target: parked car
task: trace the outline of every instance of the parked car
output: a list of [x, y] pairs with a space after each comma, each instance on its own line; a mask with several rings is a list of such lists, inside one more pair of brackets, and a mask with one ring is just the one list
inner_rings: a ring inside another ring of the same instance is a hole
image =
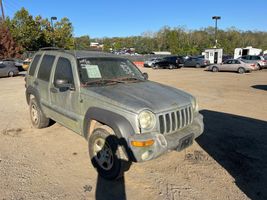
[[0, 77], [8, 77], [6, 76], [12, 77], [18, 74], [19, 72], [18, 68], [15, 66], [14, 62], [8, 61], [3, 60], [5, 61], [0, 61]]
[[131, 162], [142, 162], [154, 159], [171, 150], [181, 151], [191, 145], [196, 137], [202, 134], [204, 129], [203, 116], [199, 113], [196, 99], [191, 95], [178, 89], [150, 81], [147, 74], [140, 71], [132, 62], [127, 59], [101, 52], [68, 51], [44, 50], [37, 51], [30, 65], [26, 78], [26, 99], [29, 106], [31, 122], [35, 128], [44, 128], [48, 126], [51, 119], [72, 130], [85, 138], [88, 142], [88, 148], [91, 162], [101, 176], [107, 179], [116, 179], [123, 175], [125, 170], [129, 169]]
[[195, 68], [205, 67], [209, 65], [210, 64], [209, 61], [202, 58], [196, 57], [191, 57], [187, 58], [184, 62], [184, 67], [197, 67]]
[[144, 67], [148, 67], [148, 68], [152, 67], [152, 64], [157, 61], [161, 59], [162, 58], [151, 58], [151, 59], [144, 62]]
[[233, 59], [233, 56], [231, 55], [223, 55], [222, 58], [222, 62], [225, 62], [226, 60]]
[[23, 61], [23, 65], [22, 66], [25, 71], [27, 71], [32, 60], [31, 58], [28, 58]]
[[207, 70], [209, 70], [213, 72], [225, 71], [242, 73], [249, 72], [253, 71], [258, 69], [257, 65], [254, 63], [247, 63], [241, 60], [237, 59], [229, 59], [230, 60], [226, 60], [224, 63], [220, 64], [212, 65], [208, 66]]
[[184, 63], [184, 60], [182, 56], [167, 56], [153, 62], [152, 64], [152, 68], [154, 69], [158, 69], [162, 68], [167, 69], [172, 69], [179, 68], [183, 67]]
[[23, 60], [16, 58], [10, 58], [2, 60], [8, 62], [13, 62], [18, 69], [20, 71], [24, 71], [23, 67], [22, 69], [23, 61]]
[[258, 65], [259, 69], [267, 68], [267, 60], [262, 56], [248, 55], [244, 55], [246, 56], [243, 56], [239, 58], [237, 58], [245, 61], [249, 63], [256, 63]]

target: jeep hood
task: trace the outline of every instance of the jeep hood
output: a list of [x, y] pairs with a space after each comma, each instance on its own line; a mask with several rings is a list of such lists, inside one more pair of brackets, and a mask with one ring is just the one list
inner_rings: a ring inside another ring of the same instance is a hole
[[139, 113], [141, 110], [148, 109], [155, 113], [157, 113], [168, 110], [175, 109], [182, 106], [190, 104], [193, 100], [192, 96], [180, 90], [167, 86], [157, 83], [150, 81], [144, 81], [146, 82], [128, 83], [121, 83], [113, 85], [100, 86], [94, 87], [86, 87], [86, 93], [90, 95], [90, 91], [97, 94], [91, 94], [94, 95], [99, 95], [100, 101], [102, 100], [109, 103], [126, 109], [135, 113]]

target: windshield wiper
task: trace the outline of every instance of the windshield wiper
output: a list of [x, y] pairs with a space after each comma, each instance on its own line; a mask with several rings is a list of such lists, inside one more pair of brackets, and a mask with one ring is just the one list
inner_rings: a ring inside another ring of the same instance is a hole
[[123, 77], [116, 80], [125, 81], [145, 81], [141, 79], [134, 77], [130, 76], [128, 77]]
[[83, 84], [87, 86], [87, 85], [102, 84], [102, 85], [111, 83], [113, 84], [120, 83], [124, 83], [124, 81], [113, 79], [100, 79], [98, 80], [85, 82], [87, 83]]

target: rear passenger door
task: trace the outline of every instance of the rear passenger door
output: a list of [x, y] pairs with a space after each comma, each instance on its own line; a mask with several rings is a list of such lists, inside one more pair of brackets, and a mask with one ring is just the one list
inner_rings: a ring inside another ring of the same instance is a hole
[[[50, 92], [51, 106], [55, 120], [60, 123], [76, 132], [79, 132], [80, 111], [80, 107], [78, 86], [77, 79], [75, 83], [74, 74], [76, 64], [75, 60], [70, 56], [70, 57], [63, 56], [59, 56], [55, 65], [53, 76], [50, 87]], [[64, 80], [68, 82], [68, 84], [72, 85], [71, 88], [59, 88], [56, 83], [56, 80]]]
[[41, 61], [37, 75], [37, 80], [36, 78], [33, 82], [33, 84], [37, 89], [38, 90], [40, 97], [40, 101], [43, 108], [44, 105], [45, 109], [43, 110], [46, 110], [46, 108], [49, 108], [50, 100], [50, 95], [49, 91], [50, 85], [51, 71], [54, 64], [55, 58], [55, 57], [56, 56], [52, 55], [45, 54], [42, 59]]

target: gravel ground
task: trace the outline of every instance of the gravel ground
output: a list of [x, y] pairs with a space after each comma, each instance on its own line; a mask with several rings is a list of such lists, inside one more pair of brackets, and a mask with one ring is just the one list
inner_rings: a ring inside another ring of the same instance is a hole
[[24, 77], [0, 78], [0, 200], [53, 199], [98, 199], [131, 199], [135, 200], [146, 199], [156, 200], [199, 199], [267, 199], [267, 99], [267, 70], [240, 75], [235, 73], [215, 73], [207, 72], [202, 69], [185, 68], [174, 70], [161, 70], [141, 69], [149, 74], [150, 80], [159, 82], [182, 89], [195, 95], [198, 99], [201, 112], [204, 116], [205, 132], [192, 146], [181, 152], [171, 152], [155, 160], [143, 163], [134, 163], [121, 181], [106, 181], [99, 177], [92, 166], [89, 159], [86, 141], [78, 135], [56, 123], [48, 128], [39, 130], [33, 128], [30, 123], [28, 107], [25, 100]]

